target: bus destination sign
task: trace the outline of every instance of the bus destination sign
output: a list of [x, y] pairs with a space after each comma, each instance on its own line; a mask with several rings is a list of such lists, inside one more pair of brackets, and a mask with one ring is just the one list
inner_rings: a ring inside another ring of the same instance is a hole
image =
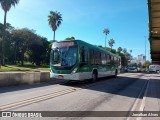
[[53, 46], [54, 48], [59, 47], [65, 47], [74, 46], [75, 44], [75, 42], [73, 41], [69, 42], [59, 42], [53, 43]]

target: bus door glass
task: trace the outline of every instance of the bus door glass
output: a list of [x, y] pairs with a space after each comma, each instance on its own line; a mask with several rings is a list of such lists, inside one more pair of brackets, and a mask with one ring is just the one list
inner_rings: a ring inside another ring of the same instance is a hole
[[85, 72], [87, 72], [89, 70], [88, 61], [88, 51], [86, 47], [82, 46], [80, 49], [80, 71]]
[[112, 68], [111, 63], [111, 56], [107, 54], [106, 55], [107, 64], [106, 62], [107, 70], [107, 71], [110, 75], [112, 71], [111, 70], [111, 66]]

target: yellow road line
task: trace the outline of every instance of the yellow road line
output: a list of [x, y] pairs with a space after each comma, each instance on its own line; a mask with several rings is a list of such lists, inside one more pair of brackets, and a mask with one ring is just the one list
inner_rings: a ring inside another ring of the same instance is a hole
[[49, 99], [59, 96], [73, 92], [83, 89], [81, 88], [71, 88], [69, 89], [68, 89], [57, 92], [49, 94], [36, 97], [20, 101], [16, 102], [17, 103], [12, 103], [0, 106], [0, 111], [5, 111], [13, 109], [27, 105], [38, 102]]

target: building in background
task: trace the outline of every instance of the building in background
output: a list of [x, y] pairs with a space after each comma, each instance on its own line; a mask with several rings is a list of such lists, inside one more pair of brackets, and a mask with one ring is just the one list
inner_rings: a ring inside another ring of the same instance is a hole
[[138, 56], [138, 60], [142, 62], [146, 62], [145, 61], [146, 56], [143, 54], [139, 55]]
[[138, 54], [137, 58], [133, 58], [130, 63], [133, 64], [134, 63], [143, 65], [145, 62], [146, 56], [143, 54], [139, 55]]

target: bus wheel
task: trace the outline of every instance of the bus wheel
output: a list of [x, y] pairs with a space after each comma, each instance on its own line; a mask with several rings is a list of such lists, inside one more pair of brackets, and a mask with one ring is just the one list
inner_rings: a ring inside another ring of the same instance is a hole
[[117, 69], [116, 68], [114, 77], [116, 78], [118, 73]]
[[96, 71], [94, 71], [92, 75], [92, 79], [91, 82], [95, 82], [97, 79], [98, 75]]

